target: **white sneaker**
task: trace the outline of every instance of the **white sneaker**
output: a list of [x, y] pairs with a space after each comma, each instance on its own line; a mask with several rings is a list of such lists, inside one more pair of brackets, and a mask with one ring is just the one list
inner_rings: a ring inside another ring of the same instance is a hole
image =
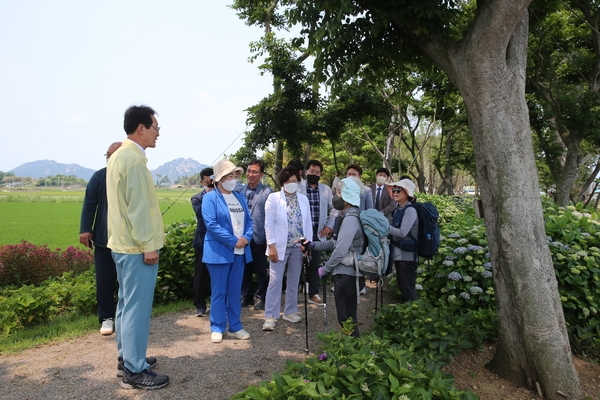
[[359, 292], [360, 294], [361, 295], [366, 295], [366, 287], [365, 287]]
[[245, 340], [250, 339], [251, 335], [246, 331], [243, 329], [240, 330], [235, 332], [227, 332], [227, 335], [238, 339]]
[[221, 343], [222, 341], [222, 333], [218, 332], [212, 332], [211, 337], [211, 341], [214, 343]]
[[336, 291], [335, 290], [335, 288], [333, 285], [330, 290], [332, 292]]
[[287, 321], [294, 323], [300, 322], [301, 321], [301, 317], [296, 313], [291, 313], [289, 314], [284, 314], [282, 318]]
[[267, 318], [266, 318], [262, 328], [263, 331], [273, 331], [274, 328], [276, 323], [276, 319], [273, 317], [269, 317]]
[[112, 318], [110, 318], [103, 321], [100, 330], [100, 334], [103, 335], [111, 335], [114, 331], [114, 323]]

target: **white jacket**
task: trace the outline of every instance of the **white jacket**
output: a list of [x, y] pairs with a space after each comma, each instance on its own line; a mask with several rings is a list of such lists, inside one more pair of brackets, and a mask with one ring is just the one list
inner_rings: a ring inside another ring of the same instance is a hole
[[[266, 255], [269, 255], [269, 245], [274, 244], [280, 259], [284, 258], [286, 248], [288, 233], [288, 227], [287, 206], [285, 196], [285, 192], [283, 190], [270, 194], [265, 204], [265, 231], [267, 248]], [[309, 202], [307, 197], [300, 193], [296, 194], [302, 217], [302, 223], [303, 235], [307, 240], [312, 241], [312, 222]]]

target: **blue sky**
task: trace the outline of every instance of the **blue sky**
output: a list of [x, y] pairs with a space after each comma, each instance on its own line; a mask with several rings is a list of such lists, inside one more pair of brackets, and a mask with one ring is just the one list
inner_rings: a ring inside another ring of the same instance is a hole
[[178, 0], [174, 1], [92, 0], [22, 1], [0, 0], [0, 170], [8, 171], [24, 163], [44, 159], [98, 169], [105, 165], [103, 154], [110, 143], [125, 138], [122, 123], [123, 111], [132, 104], [148, 104], [157, 111], [161, 133], [155, 149], [147, 149], [148, 167], [153, 169], [176, 158], [191, 158], [210, 165], [233, 142], [226, 153], [231, 154], [240, 147], [247, 115], [244, 110], [271, 93], [271, 75], [261, 76], [257, 64], [249, 64], [249, 43], [262, 35], [259, 28], [246, 26], [228, 6], [232, 1]]

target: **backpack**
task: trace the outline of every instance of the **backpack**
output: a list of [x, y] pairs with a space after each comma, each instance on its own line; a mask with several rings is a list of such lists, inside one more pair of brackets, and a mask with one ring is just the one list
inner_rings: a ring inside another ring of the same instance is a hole
[[362, 254], [354, 253], [354, 265], [362, 275], [378, 277], [384, 275], [389, 259], [390, 248], [388, 236], [389, 232], [389, 221], [383, 214], [375, 209], [369, 209], [363, 211], [359, 214], [355, 212], [349, 212], [346, 216], [350, 215], [359, 218], [363, 229], [364, 241], [365, 245]]
[[395, 209], [393, 216], [393, 221], [392, 226], [399, 228], [405, 211], [409, 207], [414, 207], [417, 212], [419, 222], [417, 239], [409, 232], [410, 239], [398, 240], [392, 240], [393, 244], [403, 250], [412, 252], [416, 250], [419, 256], [431, 258], [438, 250], [440, 245], [440, 231], [438, 223], [439, 213], [435, 205], [430, 202], [417, 202], [413, 203], [409, 203], [407, 207], [403, 209]]

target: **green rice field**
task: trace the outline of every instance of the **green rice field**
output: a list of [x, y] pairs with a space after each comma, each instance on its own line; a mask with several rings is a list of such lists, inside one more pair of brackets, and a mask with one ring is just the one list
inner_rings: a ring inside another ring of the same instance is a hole
[[[0, 192], [0, 245], [18, 243], [24, 240], [37, 245], [47, 244], [51, 249], [58, 248], [64, 249], [69, 246], [83, 247], [79, 242], [79, 225], [84, 193], [83, 190], [67, 192], [50, 190], [31, 192]], [[183, 190], [160, 190], [157, 194], [162, 212], [171, 207], [163, 216], [164, 225], [195, 217], [189, 198], [198, 191], [194, 188], [183, 194]]]

